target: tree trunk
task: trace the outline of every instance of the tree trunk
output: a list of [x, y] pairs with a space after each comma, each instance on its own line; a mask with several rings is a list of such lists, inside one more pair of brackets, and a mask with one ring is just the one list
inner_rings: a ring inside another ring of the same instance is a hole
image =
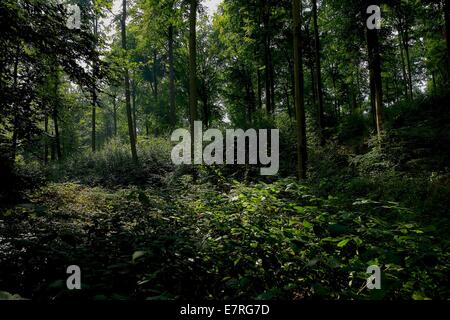
[[55, 136], [54, 129], [53, 129], [51, 134], [53, 138], [52, 140], [51, 147], [51, 162], [56, 161], [57, 157], [56, 156], [56, 152], [54, 136]]
[[[128, 127], [130, 142], [132, 157], [134, 163], [137, 164], [138, 160], [134, 130], [132, 114], [130, 96], [130, 86], [129, 71], [126, 66], [124, 69], [124, 82], [125, 88], [126, 108]], [[126, 26], [127, 8], [127, 1], [123, 0], [122, 5], [122, 9], [123, 9], [121, 25], [122, 45], [122, 49], [127, 50]]]
[[269, 115], [271, 112], [272, 101], [271, 90], [271, 84], [270, 79], [271, 81], [270, 73], [271, 75], [270, 60], [270, 29], [269, 25], [270, 19], [270, 6], [267, 0], [265, 0], [264, 9], [263, 19], [264, 31], [264, 53], [265, 75], [265, 96], [266, 110]]
[[137, 93], [136, 92], [136, 84], [134, 78], [132, 81], [132, 104], [133, 120], [133, 124], [135, 136], [136, 142], [137, 140], [138, 133], [137, 124], [137, 114], [136, 97]]
[[157, 70], [158, 72], [157, 63], [157, 52], [158, 51], [154, 50], [154, 54], [153, 73], [154, 90], [154, 94], [155, 102], [158, 106], [158, 83]]
[[275, 111], [275, 102], [276, 104], [275, 97], [275, 74], [272, 55], [270, 48], [269, 46], [269, 57], [270, 75], [270, 80], [271, 100], [271, 105], [270, 109], [271, 113], [274, 113]]
[[448, 69], [447, 67], [448, 75], [448, 79], [450, 79], [450, 0], [444, 0], [444, 10], [446, 37], [447, 50], [448, 64]]
[[113, 110], [114, 132], [114, 136], [117, 137], [118, 130], [117, 129], [117, 108], [116, 97], [114, 94], [113, 99]]
[[404, 58], [404, 53], [402, 35], [400, 28], [399, 29], [399, 44], [400, 54], [402, 69], [403, 79], [405, 88], [405, 97], [408, 97], [408, 91], [409, 93], [408, 84], [408, 80], [405, 63]]
[[97, 99], [95, 89], [93, 89], [93, 97], [92, 116], [92, 129], [91, 136], [92, 134], [91, 140], [91, 144], [92, 152], [96, 152], [96, 102]]
[[360, 103], [361, 87], [360, 71], [359, 67], [360, 63], [358, 59], [355, 63], [358, 66], [356, 70], [356, 98], [355, 96], [356, 101], [356, 105], [359, 111], [360, 107]]
[[194, 123], [197, 119], [197, 107], [198, 103], [197, 98], [197, 70], [196, 33], [197, 11], [197, 0], [190, 0], [189, 28], [189, 107], [191, 139], [191, 152], [192, 160], [194, 157], [194, 148], [195, 144], [194, 139]]
[[303, 61], [302, 52], [303, 46], [301, 34], [301, 0], [293, 0], [292, 5], [293, 16], [294, 56], [294, 70], [295, 92], [295, 106], [297, 117], [297, 173], [299, 179], [305, 179], [307, 175], [307, 153], [306, 128], [304, 98], [303, 89], [304, 91], [303, 66]]
[[[92, 121], [91, 144], [92, 152], [96, 152], [96, 114], [97, 98], [96, 83], [96, 79], [98, 71], [98, 67], [97, 63], [96, 58], [94, 58], [93, 65], [93, 82], [94, 80], [92, 91]], [[98, 29], [98, 22], [97, 17], [94, 16], [93, 21], [94, 26], [93, 27], [93, 33], [95, 38], [95, 42], [97, 41]], [[96, 49], [94, 46], [94, 50]]]
[[174, 62], [173, 43], [174, 45], [173, 32], [173, 25], [169, 25], [169, 39], [168, 43], [169, 49], [169, 104], [170, 102], [169, 111], [170, 115], [169, 118], [171, 127], [175, 129], [176, 123], [176, 108], [175, 85], [175, 81]]
[[58, 119], [59, 97], [59, 81], [58, 70], [55, 70], [55, 79], [54, 90], [55, 104], [53, 110], [53, 111], [54, 132], [55, 132], [54, 138], [54, 142], [57, 159], [57, 160], [61, 161], [63, 157], [62, 154], [60, 139], [59, 124]]
[[314, 35], [315, 50], [316, 82], [316, 93], [318, 105], [318, 121], [319, 129], [321, 144], [323, 145], [325, 141], [324, 140], [323, 132], [324, 124], [324, 112], [323, 91], [322, 87], [321, 66], [321, 53], [319, 32], [318, 23], [317, 0], [312, 0], [313, 4], [313, 13]]
[[44, 125], [45, 134], [44, 145], [44, 164], [47, 165], [48, 163], [49, 150], [48, 145], [48, 137], [49, 131], [48, 120], [48, 116], [49, 115], [45, 114]]
[[407, 66], [408, 74], [409, 97], [412, 101], [413, 99], [413, 93], [412, 76], [412, 72], [410, 56], [409, 47], [409, 34], [408, 27], [407, 25], [403, 35], [404, 50], [405, 50]]
[[[369, 65], [372, 81], [371, 86], [371, 102], [374, 109], [375, 121], [375, 125], [378, 137], [381, 139], [382, 125], [383, 101], [382, 79], [381, 74], [381, 63], [379, 43], [379, 39], [378, 30], [376, 29], [371, 30], [367, 29], [366, 32], [369, 57]], [[364, 18], [364, 26], [367, 24]], [[362, 17], [366, 17], [365, 13]]]
[[[15, 100], [13, 109], [14, 111], [13, 126], [12, 147], [11, 158], [11, 162], [13, 166], [15, 165], [15, 161], [17, 149], [18, 133], [18, 121], [19, 117], [17, 107], [17, 99]], [[17, 91], [18, 81], [18, 73], [19, 57], [19, 53], [20, 49], [19, 44], [17, 44], [16, 49], [16, 54], [14, 62], [13, 79], [13, 88], [15, 96], [17, 94], [16, 89]]]
[[[314, 66], [314, 62], [312, 62], [310, 67], [311, 85], [312, 89], [311, 91], [312, 103], [315, 108], [317, 105], [317, 98], [316, 93], [317, 95], [316, 88], [316, 83]], [[319, 120], [319, 115], [318, 118]]]
[[261, 71], [258, 65], [257, 76], [257, 92], [258, 98], [257, 96], [258, 105], [258, 109], [261, 110], [262, 108], [262, 86], [261, 75]]

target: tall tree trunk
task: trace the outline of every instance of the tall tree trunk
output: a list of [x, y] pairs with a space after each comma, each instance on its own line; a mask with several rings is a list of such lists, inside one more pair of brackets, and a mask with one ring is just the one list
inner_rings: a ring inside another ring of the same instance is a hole
[[169, 111], [170, 115], [169, 118], [171, 127], [175, 129], [176, 121], [176, 108], [175, 85], [175, 81], [174, 62], [173, 43], [174, 45], [173, 32], [173, 25], [169, 25], [169, 39], [168, 43], [169, 49], [169, 104], [170, 102]]
[[[92, 99], [92, 123], [91, 142], [91, 146], [92, 152], [96, 152], [96, 112], [97, 100], [96, 79], [98, 71], [98, 65], [96, 59], [97, 58], [94, 58], [93, 65], [93, 76]], [[96, 16], [94, 16], [93, 21], [93, 33], [95, 38], [95, 42], [97, 42], [98, 30], [98, 20]], [[96, 50], [96, 47], [94, 47], [94, 50]]]
[[257, 74], [257, 92], [258, 98], [257, 96], [258, 105], [258, 109], [261, 110], [262, 108], [262, 84], [261, 75], [261, 71], [258, 65]]
[[270, 109], [271, 113], [275, 112], [275, 103], [276, 105], [275, 96], [275, 73], [274, 69], [272, 53], [270, 49], [269, 50], [269, 56], [270, 76], [270, 80], [271, 100], [271, 107]]
[[57, 160], [61, 161], [63, 158], [62, 154], [60, 137], [59, 126], [58, 112], [59, 104], [59, 78], [58, 71], [59, 70], [55, 69], [54, 78], [55, 76], [54, 90], [54, 94], [55, 104], [53, 109], [53, 113], [54, 133], [55, 131], [54, 138], [54, 142], [57, 159]]
[[317, 105], [317, 100], [316, 83], [314, 66], [314, 62], [312, 62], [310, 66], [311, 87], [312, 88], [311, 93], [312, 100], [312, 104], [315, 108]]
[[305, 113], [304, 96], [303, 92], [304, 88], [303, 69], [303, 59], [302, 54], [303, 46], [301, 32], [301, 0], [293, 0], [292, 3], [293, 25], [294, 47], [294, 70], [295, 92], [295, 103], [297, 127], [297, 173], [299, 179], [305, 179], [307, 175], [307, 149]]
[[[130, 97], [130, 84], [129, 71], [126, 66], [124, 69], [124, 84], [125, 88], [126, 108], [128, 127], [132, 157], [134, 163], [137, 164], [138, 160], [134, 130]], [[127, 51], [126, 25], [127, 11], [127, 1], [123, 0], [122, 5], [122, 11], [123, 9], [122, 16], [121, 26], [122, 46], [123, 50]]]
[[405, 63], [404, 58], [404, 51], [403, 46], [402, 33], [400, 27], [399, 30], [399, 37], [398, 35], [399, 41], [400, 57], [401, 61], [403, 78], [405, 93], [405, 97], [408, 97], [409, 93], [408, 84], [408, 80]]
[[355, 96], [356, 101], [356, 105], [359, 111], [360, 107], [360, 103], [361, 87], [360, 71], [359, 67], [360, 63], [359, 58], [355, 63], [356, 66], [357, 64], [356, 75], [356, 98]]
[[[14, 112], [13, 125], [12, 147], [11, 158], [11, 162], [13, 166], [15, 165], [15, 161], [17, 149], [18, 134], [18, 130], [19, 118], [17, 104], [17, 98], [15, 102], [14, 100], [14, 109], [13, 107]], [[17, 44], [16, 47], [16, 54], [14, 62], [13, 79], [13, 86], [14, 94], [17, 95], [18, 77], [19, 54], [20, 48], [19, 44]]]
[[[367, 41], [369, 57], [369, 67], [372, 74], [371, 94], [372, 104], [374, 108], [375, 118], [375, 124], [378, 137], [381, 139], [382, 125], [383, 101], [382, 79], [381, 72], [381, 64], [378, 29], [371, 30], [366, 28]], [[364, 21], [364, 26], [366, 26], [366, 18], [365, 17]], [[363, 17], [367, 16], [364, 13]]]
[[154, 57], [153, 70], [153, 76], [154, 90], [154, 94], [155, 102], [158, 106], [158, 78], [157, 74], [158, 68], [157, 63], [157, 53], [156, 48], [153, 53]]
[[324, 112], [323, 91], [322, 87], [321, 64], [321, 53], [319, 32], [318, 23], [317, 0], [312, 0], [313, 4], [313, 13], [314, 35], [315, 50], [316, 82], [316, 93], [318, 105], [318, 121], [320, 136], [321, 144], [323, 145], [325, 141], [324, 140], [323, 132], [324, 124]]
[[444, 11], [446, 36], [447, 52], [448, 62], [447, 67], [448, 74], [447, 78], [450, 82], [450, 0], [444, 0]]
[[137, 140], [137, 130], [138, 132], [137, 125], [137, 115], [136, 96], [136, 84], [134, 79], [131, 80], [132, 86], [132, 104], [133, 122], [134, 131], [136, 142]]
[[44, 123], [45, 136], [44, 143], [44, 164], [47, 165], [48, 163], [49, 150], [48, 145], [48, 136], [49, 132], [48, 117], [47, 113], [45, 114]]
[[117, 137], [118, 130], [117, 127], [117, 106], [116, 97], [117, 96], [113, 95], [113, 110], [114, 132], [114, 136]]
[[[197, 89], [197, 49], [196, 36], [197, 8], [198, 4], [197, 0], [190, 0], [189, 28], [189, 107], [191, 139], [191, 156], [194, 160], [194, 148], [195, 144], [194, 137], [194, 123], [197, 119], [197, 107], [198, 103], [197, 98], [198, 94]], [[195, 170], [194, 175], [195, 177]]]
[[293, 109], [292, 116], [295, 120], [296, 119], [295, 100], [295, 75], [294, 70], [295, 66], [293, 64], [293, 59], [288, 59], [288, 63], [290, 76], [290, 87], [291, 95], [293, 103], [294, 111]]
[[51, 158], [50, 158], [53, 163], [54, 160], [55, 162], [57, 158], [56, 155], [56, 151], [55, 142], [54, 135], [55, 137], [54, 129], [54, 127], [51, 133], [52, 138], [53, 137], [51, 145]]
[[410, 56], [409, 47], [409, 34], [408, 27], [407, 25], [403, 34], [404, 39], [403, 37], [404, 48], [406, 56], [408, 75], [409, 96], [410, 99], [413, 100], [413, 93], [412, 76], [412, 72]]
[[96, 91], [97, 90], [93, 89], [93, 96], [92, 115], [92, 123], [91, 142], [91, 146], [92, 152], [96, 152], [96, 112], [97, 96]]
[[271, 74], [270, 61], [270, 25], [269, 27], [270, 19], [270, 13], [271, 9], [268, 0], [265, 0], [264, 7], [263, 19], [264, 31], [264, 53], [265, 75], [265, 95], [266, 111], [270, 114], [272, 110], [271, 109], [272, 103], [270, 75]]

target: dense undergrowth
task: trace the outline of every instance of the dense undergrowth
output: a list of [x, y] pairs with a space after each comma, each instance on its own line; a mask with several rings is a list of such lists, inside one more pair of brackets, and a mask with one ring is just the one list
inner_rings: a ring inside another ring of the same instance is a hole
[[[262, 182], [250, 168], [200, 167], [195, 183], [187, 170], [170, 165], [170, 144], [163, 138], [140, 142], [140, 165], [133, 165], [126, 146], [114, 139], [95, 154], [82, 153], [45, 169], [27, 163], [18, 165], [22, 181], [34, 186], [17, 198], [19, 203], [2, 206], [0, 213], [0, 290], [39, 300], [90, 299], [178, 299], [182, 298], [241, 299], [450, 299], [449, 259], [449, 237], [450, 177], [448, 168], [450, 129], [445, 119], [449, 118], [445, 98], [422, 99], [406, 109], [401, 105], [391, 108], [387, 114], [386, 133], [380, 146], [375, 138], [370, 138], [363, 118], [359, 126], [342, 126], [324, 147], [311, 148], [309, 179], [301, 183], [292, 178], [282, 177]], [[83, 291], [65, 290], [66, 267], [74, 263], [82, 268]], [[368, 265], [379, 265], [382, 270], [382, 290], [369, 291], [365, 287]], [[289, 157], [283, 157], [281, 172], [288, 172], [291, 165]], [[290, 143], [283, 142], [281, 153], [291, 154]], [[355, 141], [355, 129], [361, 136]]]
[[[176, 189], [161, 190], [132, 188], [113, 191], [74, 184], [52, 184], [30, 195], [31, 202], [2, 212], [2, 275], [1, 287], [29, 298], [48, 299], [86, 298], [91, 299], [154, 299], [191, 298], [224, 299], [239, 298], [274, 299], [302, 299], [306, 298], [349, 299], [383, 298], [398, 299], [448, 298], [449, 279], [447, 269], [450, 257], [448, 250], [450, 244], [445, 235], [432, 221], [420, 221], [415, 213], [397, 203], [335, 197], [321, 198], [314, 195], [309, 188], [290, 179], [284, 179], [272, 184], [244, 185], [235, 181], [228, 192], [220, 192], [210, 185], [192, 186], [187, 180]], [[83, 290], [74, 293], [65, 289], [65, 268], [73, 263], [83, 269]], [[375, 264], [383, 270], [382, 291], [365, 290], [366, 267]]]

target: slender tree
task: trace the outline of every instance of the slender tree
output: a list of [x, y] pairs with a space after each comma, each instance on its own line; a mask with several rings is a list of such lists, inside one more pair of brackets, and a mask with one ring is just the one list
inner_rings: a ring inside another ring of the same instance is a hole
[[169, 104], [170, 102], [169, 109], [169, 119], [171, 127], [174, 128], [176, 124], [176, 110], [175, 81], [174, 58], [174, 28], [171, 23], [168, 28], [168, 45], [169, 51], [168, 49], [169, 61]]
[[[94, 82], [92, 88], [92, 119], [91, 146], [92, 152], [96, 152], [96, 114], [97, 100], [98, 98], [95, 79], [96, 79], [98, 72], [98, 64], [95, 57], [93, 62], [92, 63], [93, 67], [92, 65], [93, 76]], [[98, 19], [96, 14], [96, 10], [94, 7], [93, 28], [93, 34], [95, 39], [97, 39], [98, 35]], [[95, 45], [97, 42], [97, 40], [95, 40]], [[94, 44], [94, 50], [96, 49]]]
[[316, 65], [315, 74], [315, 90], [317, 99], [318, 109], [318, 120], [320, 139], [322, 145], [324, 142], [323, 132], [324, 124], [324, 104], [322, 84], [321, 65], [321, 55], [320, 40], [318, 23], [317, 0], [312, 0], [313, 8], [313, 16], [314, 32], [315, 54], [315, 67]]
[[[12, 153], [11, 157], [12, 163], [14, 166], [17, 151], [18, 137], [18, 119], [19, 119], [17, 102], [15, 102], [13, 108], [14, 112], [13, 121], [13, 125], [12, 148]], [[18, 43], [16, 46], [16, 52], [14, 60], [13, 77], [13, 90], [17, 92], [18, 80], [18, 70], [19, 62], [20, 46]]]
[[[381, 138], [382, 126], [383, 102], [383, 94], [382, 83], [381, 66], [380, 47], [378, 30], [375, 28], [370, 30], [367, 26], [367, 20], [368, 16], [366, 12], [367, 7], [373, 3], [369, 0], [365, 0], [362, 10], [364, 14], [362, 15], [364, 18], [363, 25], [366, 30], [366, 34], [368, 53], [368, 57], [370, 73], [370, 81], [371, 97], [372, 111], [374, 118], [376, 131], [379, 138]], [[379, 5], [379, 0], [374, 3]]]
[[[138, 159], [136, 145], [136, 138], [134, 129], [131, 105], [130, 82], [129, 71], [127, 65], [124, 68], [124, 75], [125, 95], [126, 109], [128, 125], [130, 144], [133, 162], [136, 164], [138, 163]], [[122, 37], [122, 48], [126, 53], [127, 49], [126, 24], [127, 12], [127, 1], [123, 0], [122, 5], [121, 33]]]
[[189, 106], [191, 138], [191, 153], [193, 158], [194, 152], [194, 123], [197, 119], [197, 107], [198, 103], [197, 98], [198, 95], [197, 90], [197, 59], [196, 36], [197, 10], [198, 0], [190, 0], [189, 28]]
[[60, 104], [59, 93], [59, 73], [57, 68], [55, 66], [54, 71], [54, 101], [53, 112], [54, 134], [54, 143], [57, 160], [61, 161], [63, 157], [61, 147], [61, 142], [59, 124], [59, 108]]
[[273, 104], [272, 101], [273, 97], [272, 94], [271, 77], [272, 73], [271, 68], [271, 59], [270, 48], [271, 42], [270, 31], [271, 33], [270, 24], [271, 6], [268, 0], [264, 0], [263, 13], [263, 17], [262, 19], [264, 27], [264, 54], [265, 76], [265, 98], [267, 114], [272, 112], [271, 108]]
[[450, 0], [444, 0], [444, 12], [445, 24], [446, 44], [447, 49], [448, 67], [448, 79], [450, 79]]
[[299, 179], [305, 179], [307, 175], [307, 154], [306, 131], [304, 96], [303, 92], [304, 88], [303, 69], [303, 61], [302, 52], [303, 48], [301, 30], [301, 0], [292, 0], [293, 29], [294, 65], [295, 98], [294, 100], [296, 113], [297, 131], [297, 173]]

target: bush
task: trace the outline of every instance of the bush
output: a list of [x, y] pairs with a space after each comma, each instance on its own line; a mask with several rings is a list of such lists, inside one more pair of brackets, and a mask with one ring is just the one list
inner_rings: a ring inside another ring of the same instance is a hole
[[170, 158], [171, 150], [171, 144], [168, 140], [161, 138], [151, 138], [153, 139], [140, 141], [138, 148], [138, 155], [139, 161], [138, 165], [133, 164], [129, 145], [124, 143], [117, 139], [112, 139], [105, 144], [102, 149], [95, 153], [86, 150], [77, 155], [72, 156], [59, 164], [54, 164], [50, 171], [51, 179], [60, 181], [69, 180], [76, 180], [91, 185], [101, 185], [110, 186], [131, 185], [158, 184], [163, 182], [168, 172], [174, 169]]

